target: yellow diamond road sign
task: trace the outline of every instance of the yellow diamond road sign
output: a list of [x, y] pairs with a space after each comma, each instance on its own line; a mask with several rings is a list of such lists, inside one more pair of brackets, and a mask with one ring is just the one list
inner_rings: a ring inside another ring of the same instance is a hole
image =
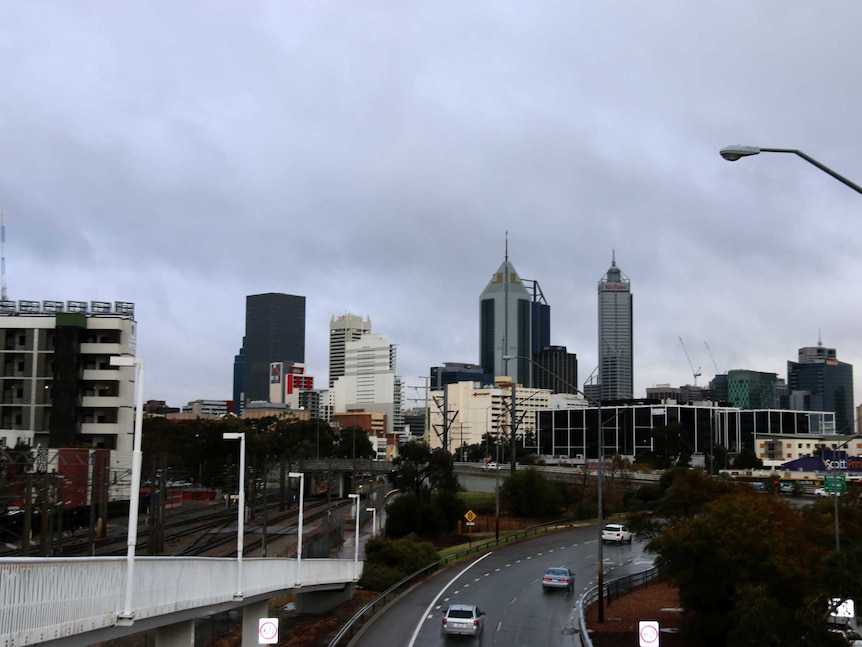
[[464, 515], [468, 522], [473, 522], [477, 516], [472, 510], [468, 510], [468, 512]]

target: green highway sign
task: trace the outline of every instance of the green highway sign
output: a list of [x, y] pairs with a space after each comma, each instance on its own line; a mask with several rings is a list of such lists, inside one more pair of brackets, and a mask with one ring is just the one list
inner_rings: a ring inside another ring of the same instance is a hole
[[842, 474], [838, 475], [828, 475], [830, 474], [824, 476], [824, 489], [830, 493], [846, 491], [846, 476]]

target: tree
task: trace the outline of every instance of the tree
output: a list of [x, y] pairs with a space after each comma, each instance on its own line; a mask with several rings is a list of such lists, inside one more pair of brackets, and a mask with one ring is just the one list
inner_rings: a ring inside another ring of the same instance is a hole
[[678, 466], [686, 466], [690, 464], [692, 451], [688, 439], [689, 434], [681, 424], [675, 421], [655, 429], [653, 435], [653, 444], [654, 448], [651, 454], [652, 464], [655, 469], [666, 469]]
[[[759, 494], [750, 488], [737, 485], [726, 491], [716, 489], [717, 498], [704, 502], [700, 496], [693, 504], [678, 505], [665, 504], [666, 508], [682, 511], [676, 522], [668, 524], [662, 533], [649, 542], [648, 549], [657, 553], [657, 563], [664, 575], [676, 583], [685, 610], [692, 613], [693, 627], [709, 645], [739, 644], [726, 642], [729, 635], [753, 620], [743, 607], [756, 594], [762, 602], [762, 608], [804, 609], [809, 611], [794, 619], [793, 631], [803, 631], [819, 613], [821, 625], [825, 607], [818, 605], [817, 567], [827, 550], [811, 541], [808, 527], [800, 513], [780, 499]], [[781, 623], [789, 620], [782, 615], [761, 617], [762, 630], [782, 636]], [[674, 488], [683, 489], [685, 483], [676, 481], [667, 494], [680, 496]]]
[[387, 507], [387, 536], [400, 537], [414, 532], [427, 537], [438, 536], [452, 531], [467, 508], [458, 495], [460, 487], [454, 471], [453, 456], [441, 448], [431, 450], [426, 443], [410, 441], [399, 446], [399, 456], [393, 461], [396, 485], [403, 493]]
[[354, 425], [345, 428], [341, 432], [336, 446], [334, 449], [335, 456], [341, 458], [376, 458], [376, 451], [369, 438], [368, 432], [359, 426]]
[[542, 473], [535, 469], [527, 469], [518, 471], [504, 481], [501, 490], [501, 497], [512, 515], [524, 517], [539, 518], [554, 518], [560, 514], [561, 506], [561, 498], [559, 489], [545, 477]]
[[759, 458], [757, 456], [753, 449], [747, 447], [743, 447], [733, 460], [732, 467], [736, 469], [763, 469], [763, 461]]

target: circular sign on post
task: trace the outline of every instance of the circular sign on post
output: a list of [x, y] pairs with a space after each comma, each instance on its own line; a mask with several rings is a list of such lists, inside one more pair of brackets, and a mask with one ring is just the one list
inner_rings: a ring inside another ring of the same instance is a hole
[[259, 645], [278, 644], [278, 618], [259, 618]]
[[659, 647], [659, 623], [656, 621], [639, 621], [639, 647]]

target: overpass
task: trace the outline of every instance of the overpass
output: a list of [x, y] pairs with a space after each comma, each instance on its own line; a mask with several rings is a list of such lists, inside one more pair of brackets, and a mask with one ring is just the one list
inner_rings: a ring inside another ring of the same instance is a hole
[[127, 618], [123, 609], [126, 586], [127, 562], [125, 557], [97, 557], [93, 558], [0, 558], [0, 646], [11, 647], [39, 644], [54, 647], [77, 647], [128, 636], [146, 630], [156, 629], [156, 647], [175, 647], [193, 645], [195, 620], [219, 612], [242, 608], [242, 645], [258, 645], [258, 619], [268, 617], [268, 599], [291, 592], [296, 593], [297, 610], [301, 612], [321, 612], [351, 598], [355, 582], [360, 576], [363, 563], [345, 559], [252, 558], [136, 557], [135, 562], [131, 617]]

